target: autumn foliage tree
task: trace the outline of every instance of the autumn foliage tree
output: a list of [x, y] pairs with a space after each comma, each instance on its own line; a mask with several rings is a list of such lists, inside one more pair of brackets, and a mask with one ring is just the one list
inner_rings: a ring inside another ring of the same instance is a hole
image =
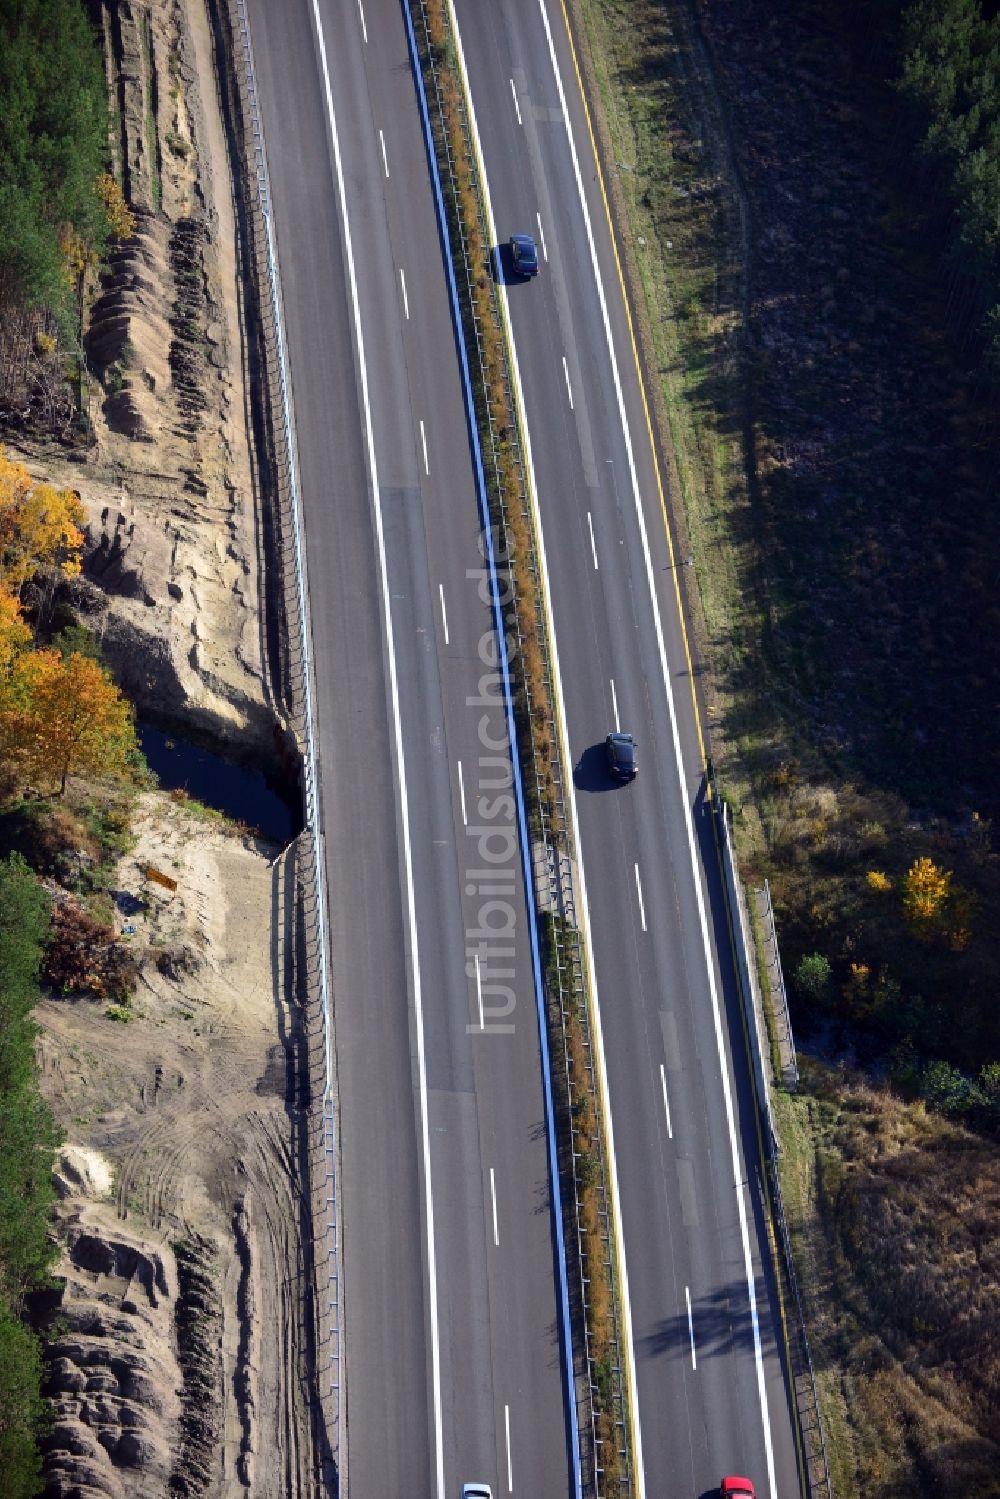
[[69, 774], [123, 774], [137, 745], [131, 706], [99, 663], [74, 651], [67, 659], [50, 650], [23, 652], [16, 659], [0, 694], [0, 753], [19, 784], [64, 791]]
[[27, 646], [31, 638], [31, 632], [24, 620], [19, 602], [0, 583], [0, 674], [6, 673], [10, 668], [17, 654]]
[[902, 881], [902, 897], [904, 914], [912, 932], [922, 940], [928, 940], [938, 933], [943, 926], [950, 899], [952, 875], [935, 864], [933, 860], [926, 856], [915, 859]]
[[84, 536], [81, 528], [85, 519], [82, 503], [73, 491], [56, 489], [51, 485], [35, 482], [22, 464], [9, 459], [0, 447], [0, 576], [10, 592], [18, 593], [28, 579], [44, 567], [56, 568], [64, 577], [77, 576], [81, 567], [80, 557]]
[[84, 512], [75, 493], [34, 482], [24, 466], [8, 458], [0, 448], [0, 756], [9, 781], [20, 787], [57, 788], [62, 795], [70, 774], [122, 774], [136, 745], [132, 710], [102, 665], [84, 654], [30, 649], [30, 633], [16, 596], [28, 579], [45, 568], [70, 578], [80, 572]]

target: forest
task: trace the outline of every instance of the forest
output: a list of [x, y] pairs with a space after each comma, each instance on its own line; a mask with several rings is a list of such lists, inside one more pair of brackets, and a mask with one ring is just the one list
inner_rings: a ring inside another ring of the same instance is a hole
[[897, 86], [908, 110], [908, 127], [917, 147], [919, 195], [925, 205], [922, 227], [939, 250], [948, 284], [948, 316], [963, 342], [980, 349], [983, 367], [995, 388], [1000, 385], [1000, 12], [989, 13], [979, 0], [919, 0], [902, 13], [902, 59]]
[[[995, 840], [1000, 745], [994, 728], [1000, 681], [996, 604], [1000, 365], [1000, 11], [980, 0], [876, 0], [842, 17], [855, 62], [864, 62], [868, 105], [883, 142], [873, 152], [891, 185], [869, 225], [873, 241], [889, 230], [892, 260], [878, 246], [853, 329], [866, 328], [850, 376], [896, 385], [897, 407], [883, 396], [881, 430], [845, 426], [827, 468], [814, 479], [773, 474], [767, 487], [801, 623], [796, 649], [812, 694], [826, 693], [839, 712], [850, 693], [853, 722], [845, 734], [837, 808], [820, 818], [791, 758], [771, 778], [778, 796], [803, 805], [772, 846], [786, 898], [784, 940], [803, 1030], [835, 1020], [865, 1060], [884, 1068], [905, 1097], [921, 1096], [938, 1112], [991, 1133], [1000, 1132], [1000, 1031], [996, 1011], [996, 915], [1000, 899]], [[821, 544], [805, 536], [799, 517], [835, 500]], [[821, 599], [825, 625], [811, 633], [803, 593]], [[844, 377], [846, 362], [830, 360], [831, 382]], [[866, 370], [863, 356], [881, 342], [883, 352]]]

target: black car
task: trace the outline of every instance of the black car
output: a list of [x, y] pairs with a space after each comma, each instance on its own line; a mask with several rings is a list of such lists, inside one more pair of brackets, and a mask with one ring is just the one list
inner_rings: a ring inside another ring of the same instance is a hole
[[520, 234], [513, 234], [510, 239], [510, 250], [513, 269], [516, 274], [525, 278], [533, 277], [538, 274], [539, 266], [537, 248], [534, 240], [531, 236]]
[[635, 739], [631, 734], [616, 732], [608, 734], [605, 740], [609, 772], [612, 778], [619, 781], [630, 781], [635, 778], [638, 769]]

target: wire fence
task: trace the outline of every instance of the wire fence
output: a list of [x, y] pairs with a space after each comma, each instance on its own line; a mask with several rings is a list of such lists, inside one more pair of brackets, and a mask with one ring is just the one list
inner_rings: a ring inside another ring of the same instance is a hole
[[773, 1015], [782, 1062], [783, 1082], [791, 1092], [798, 1087], [799, 1077], [788, 1003], [770, 893], [769, 883], [766, 879], [760, 895], [759, 907], [764, 925], [764, 951], [772, 1003]]
[[833, 1499], [832, 1482], [820, 1409], [815, 1371], [810, 1351], [778, 1169], [779, 1146], [772, 1115], [762, 1022], [754, 996], [752, 976], [755, 972], [754, 957], [742, 903], [743, 894], [729, 828], [728, 810], [711, 772], [712, 805], [715, 810], [741, 997], [744, 1006], [753, 1062], [752, 1071], [763, 1130], [768, 1193], [777, 1242], [776, 1274], [784, 1288], [783, 1303], [791, 1302], [792, 1316], [782, 1315], [794, 1400], [794, 1415], [798, 1430], [805, 1488], [809, 1499]]
[[237, 55], [234, 59], [254, 203], [253, 227], [262, 292], [259, 308], [266, 352], [266, 380], [269, 388], [275, 475], [281, 516], [288, 532], [286, 632], [289, 672], [301, 747], [305, 828], [300, 837], [296, 863], [298, 924], [305, 957], [304, 990], [318, 996], [322, 1033], [321, 1107], [314, 1118], [318, 1167], [312, 1165], [315, 1302], [317, 1320], [316, 1371], [325, 1425], [323, 1449], [328, 1461], [327, 1481], [340, 1494], [346, 1465], [346, 1438], [341, 1411], [342, 1363], [341, 1230], [338, 1197], [338, 1109], [327, 925], [327, 898], [320, 818], [320, 789], [315, 725], [313, 670], [308, 622], [308, 589], [294, 435], [294, 423], [265, 147], [246, 0], [228, 0], [231, 27]]

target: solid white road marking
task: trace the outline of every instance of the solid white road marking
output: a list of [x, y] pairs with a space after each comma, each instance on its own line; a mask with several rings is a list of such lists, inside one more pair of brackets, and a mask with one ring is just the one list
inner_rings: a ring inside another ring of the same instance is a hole
[[667, 1089], [664, 1064], [660, 1063], [660, 1068], [664, 1107], [668, 1132], [668, 1137], [672, 1140], [673, 1136], [672, 1131], [671, 1117]]
[[497, 1205], [494, 1168], [490, 1167], [490, 1182], [492, 1206], [492, 1212], [494, 1239], [495, 1246], [499, 1246], [498, 1226]]
[[409, 316], [408, 299], [406, 287], [404, 269], [400, 267], [399, 272], [403, 302], [406, 319], [409, 320]]
[[513, 78], [510, 78], [510, 85], [518, 122], [519, 125], [523, 125]]
[[594, 531], [591, 512], [588, 511], [587, 519], [590, 533], [590, 537], [594, 567], [595, 571], [599, 570]]
[[405, 766], [403, 751], [400, 708], [380, 492], [378, 483], [376, 450], [368, 388], [366, 357], [341, 155], [324, 34], [318, 0], [313, 0], [313, 14], [320, 51], [326, 106], [332, 141], [357, 344], [360, 384], [365, 417], [365, 430], [371, 476], [383, 611], [386, 620], [390, 693], [392, 705], [396, 772], [399, 786], [407, 921], [409, 927], [420, 1112], [421, 1140], [426, 1206], [425, 1215], [436, 1489], [437, 1499], [446, 1499], [445, 1487], [439, 1327], [435, 1247], [434, 1208], [430, 1151], [426, 1062], [419, 952]]
[[446, 645], [450, 644], [444, 592], [443, 583], [439, 585], [440, 602], [444, 637]]
[[647, 929], [646, 920], [641, 883], [638, 863], [636, 861], [635, 866], [635, 875], [642, 927], [644, 933]]
[[505, 1404], [505, 1423], [507, 1462], [508, 1492], [513, 1494], [512, 1467], [512, 1462], [510, 1436], [510, 1427], [509, 1406]]
[[[599, 268], [588, 206], [545, 1], [538, 0], [561, 106], [564, 115], [575, 180], [595, 278], [629, 468], [661, 666], [669, 710], [676, 770], [685, 818], [689, 855], [711, 1000], [735, 1183], [743, 1181], [715, 975], [708, 934], [703, 893], [695, 853], [693, 820], [688, 806], [679, 733], [648, 540], [628, 422], [602, 278]], [[777, 1499], [777, 1486], [747, 1217], [743, 1192], [736, 1193], [748, 1294], [770, 1499]], [[644, 1491], [640, 1436], [637, 1466], [640, 1476], [640, 1499]]]
[[689, 1288], [686, 1285], [685, 1292], [689, 1333], [691, 1348], [692, 1366], [695, 1371], [697, 1369], [696, 1352], [693, 1325], [692, 1305]]
[[379, 133], [384, 166], [385, 178], [389, 178], [389, 171], [387, 159], [387, 154], [385, 140], [383, 131], [380, 128]]
[[358, 0], [358, 7], [362, 28], [364, 41], [367, 45], [368, 40], [366, 24], [362, 0]]
[[548, 255], [540, 213], [536, 213], [536, 217], [538, 228], [539, 238], [542, 248], [544, 260], [548, 261]]
[[425, 473], [429, 475], [428, 453], [425, 427], [422, 418], [420, 421], [420, 430], [424, 461]]
[[619, 715], [615, 685], [613, 679], [610, 679], [610, 683], [616, 732], [621, 732], [620, 727]]
[[463, 771], [460, 759], [457, 763], [461, 806], [463, 825], [467, 826], [466, 804]]
[[480, 1023], [480, 1029], [485, 1030], [481, 977], [481, 972], [480, 959], [478, 953], [474, 955], [476, 984]]
[[573, 397], [566, 357], [563, 356], [562, 361], [569, 402], [571, 410], [574, 409]]

